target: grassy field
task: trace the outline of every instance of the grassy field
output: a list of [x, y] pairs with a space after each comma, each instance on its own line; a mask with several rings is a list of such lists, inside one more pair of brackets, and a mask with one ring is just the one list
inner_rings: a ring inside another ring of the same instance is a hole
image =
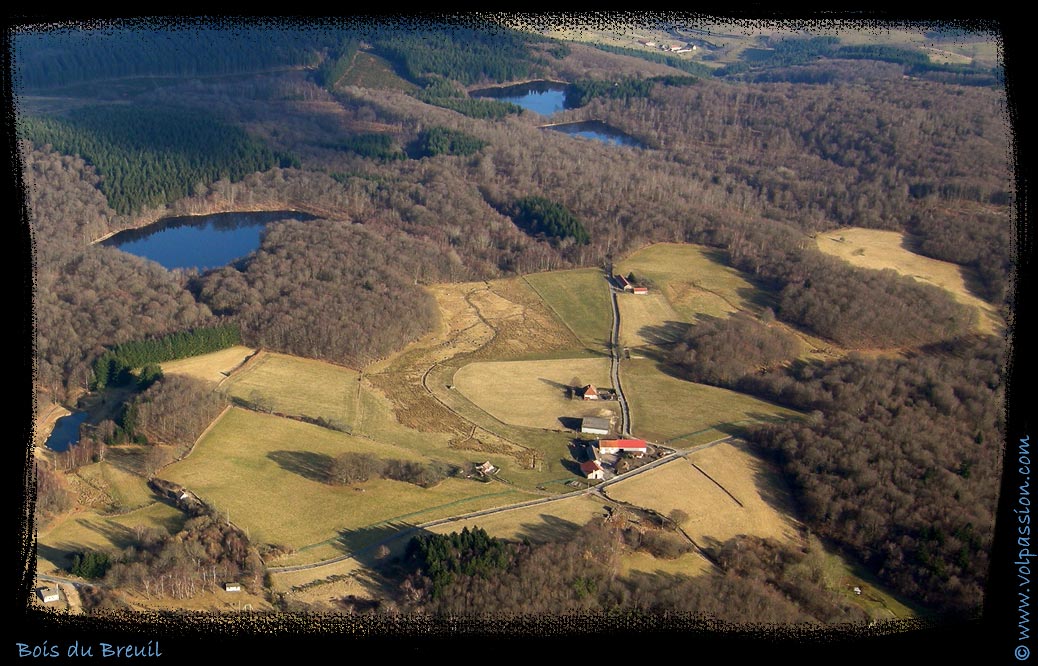
[[618, 415], [618, 404], [613, 401], [584, 401], [578, 397], [567, 399], [565, 391], [568, 386], [594, 384], [598, 389], [611, 387], [609, 360], [605, 358], [533, 361], [480, 362], [466, 365], [455, 373], [453, 383], [460, 392], [475, 404], [499, 420], [509, 424], [558, 430], [565, 429], [560, 417], [574, 419], [586, 416]]
[[227, 394], [255, 404], [261, 404], [281, 413], [314, 418], [321, 417], [351, 425], [358, 416], [359, 372], [350, 369], [321, 361], [267, 352], [262, 352], [245, 367], [233, 376], [226, 385]]
[[625, 347], [638, 347], [652, 345], [663, 345], [676, 341], [684, 330], [683, 322], [685, 318], [677, 313], [663, 294], [657, 290], [644, 295], [618, 294], [618, 305], [620, 312], [620, 346]]
[[76, 473], [82, 479], [91, 486], [100, 490], [110, 498], [111, 506], [116, 511], [126, 511], [136, 509], [150, 504], [156, 501], [156, 495], [148, 488], [146, 480], [142, 476], [127, 471], [106, 461], [102, 461], [79, 468]]
[[654, 361], [647, 359], [623, 361], [621, 365], [621, 380], [628, 398], [634, 434], [647, 440], [683, 447], [704, 443], [731, 434], [731, 425], [743, 422], [797, 416], [796, 412], [737, 392], [678, 379], [663, 372]]
[[171, 533], [179, 531], [185, 520], [184, 514], [176, 508], [160, 502], [155, 502], [137, 510], [118, 515], [106, 515], [91, 511], [72, 514], [50, 526], [38, 535], [37, 561], [39, 573], [53, 573], [71, 566], [72, 554], [89, 549], [108, 551], [113, 551], [124, 548], [136, 542], [135, 527], [139, 526], [159, 528]]
[[607, 349], [612, 327], [612, 311], [609, 299], [609, 284], [599, 269], [578, 269], [576, 270], [558, 271], [528, 275], [525, 279], [582, 343], [594, 349]]
[[584, 494], [543, 505], [522, 508], [460, 521], [454, 521], [429, 528], [429, 531], [442, 534], [461, 531], [465, 527], [469, 528], [480, 527], [492, 536], [510, 540], [520, 540], [527, 538], [535, 542], [543, 542], [567, 537], [593, 518], [605, 514], [603, 502], [599, 499]]
[[[643, 248], [617, 264], [615, 271], [626, 276], [632, 272], [636, 278], [647, 278], [657, 287], [649, 292], [660, 291], [674, 310], [681, 315], [682, 321], [693, 323], [702, 315], [724, 317], [737, 310], [757, 311], [767, 298], [767, 294], [762, 293], [739, 271], [723, 263], [723, 259], [718, 251], [703, 246], [688, 244], [660, 243]], [[637, 300], [633, 297], [619, 299], [622, 307]], [[621, 310], [621, 322], [626, 314]]]
[[970, 293], [966, 285], [969, 269], [955, 264], [926, 257], [913, 253], [905, 247], [904, 234], [900, 232], [860, 228], [846, 228], [819, 234], [816, 239], [818, 248], [823, 252], [843, 259], [856, 266], [879, 270], [889, 268], [922, 282], [940, 287], [951, 293], [956, 301], [979, 309], [978, 328], [983, 333], [996, 334], [1005, 326], [992, 305]]
[[634, 572], [639, 572], [651, 574], [661, 573], [673, 575], [696, 576], [714, 572], [715, 568], [706, 558], [696, 551], [691, 551], [671, 560], [657, 558], [643, 550], [623, 555], [621, 562], [621, 574], [628, 577]]
[[315, 561], [332, 557], [369, 542], [373, 533], [364, 530], [385, 523], [411, 524], [522, 500], [525, 494], [502, 486], [449, 478], [429, 490], [402, 482], [378, 479], [347, 487], [332, 486], [323, 482], [323, 471], [335, 456], [346, 451], [372, 453], [381, 458], [425, 461], [429, 458], [410, 448], [350, 436], [292, 420], [233, 408], [203, 439], [188, 458], [163, 470], [162, 476], [187, 487], [222, 512], [229, 512], [231, 521], [248, 530], [253, 542], [283, 544], [301, 552], [279, 564]]
[[610, 486], [606, 492], [611, 498], [655, 510], [666, 515], [676, 508], [686, 512], [690, 517], [681, 524], [682, 529], [700, 546], [710, 549], [742, 533], [796, 543], [799, 538], [796, 522], [788, 515], [790, 499], [786, 488], [762, 460], [743, 446], [722, 443]]
[[160, 364], [165, 375], [182, 375], [213, 382], [219, 382], [225, 379], [229, 374], [246, 360], [256, 350], [243, 346], [235, 346], [219, 351]]

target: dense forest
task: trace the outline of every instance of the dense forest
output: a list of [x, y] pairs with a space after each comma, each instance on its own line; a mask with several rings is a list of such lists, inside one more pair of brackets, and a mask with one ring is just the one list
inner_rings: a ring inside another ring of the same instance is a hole
[[[362, 368], [435, 327], [439, 313], [423, 285], [601, 264], [656, 241], [702, 243], [755, 281], [777, 319], [851, 350], [899, 349], [902, 358], [851, 357], [827, 364], [791, 362], [795, 347], [776, 325], [741, 316], [697, 324], [676, 344], [668, 361], [691, 379], [743, 390], [815, 414], [803, 421], [752, 430], [750, 438], [774, 456], [796, 487], [809, 528], [856, 553], [893, 588], [940, 611], [969, 611], [982, 601], [998, 483], [1004, 348], [999, 339], [970, 336], [974, 314], [941, 290], [892, 273], [853, 267], [816, 251], [811, 235], [851, 225], [907, 232], [913, 250], [972, 269], [970, 289], [1008, 314], [1012, 304], [1009, 142], [1002, 90], [984, 81], [998, 73], [925, 66], [914, 53], [847, 47], [829, 39], [775, 44], [715, 77], [669, 67], [673, 59], [566, 45], [509, 30], [489, 34], [467, 28], [406, 33], [382, 29], [289, 31], [257, 49], [263, 31], [148, 33], [40, 33], [19, 42], [20, 86], [51, 90], [76, 83], [147, 75], [170, 77], [118, 105], [85, 104], [56, 116], [22, 115], [20, 145], [34, 245], [37, 395], [58, 402], [74, 401], [96, 379], [95, 364], [129, 343], [216, 326], [233, 326], [244, 343]], [[596, 522], [565, 543], [497, 545], [482, 537], [465, 548], [493, 553], [482, 561], [436, 565], [427, 553], [408, 562], [401, 605], [428, 611], [698, 610], [741, 621], [837, 621], [862, 619], [822, 588], [817, 555], [743, 537], [716, 550], [721, 575], [692, 580], [662, 575], [615, 576], [615, 545], [669, 552], [673, 537]], [[284, 208], [302, 204], [327, 214], [306, 222], [271, 223], [254, 254], [215, 271], [173, 271], [92, 241], [170, 212]], [[200, 520], [177, 536], [150, 535], [140, 550], [114, 559], [105, 577], [152, 594], [184, 594], [213, 577], [189, 554], [225, 538], [241, 545], [204, 558], [221, 575], [260, 575], [244, 537]], [[600, 120], [640, 139], [648, 149], [580, 145], [499, 101], [470, 99], [465, 87], [537, 77], [580, 81], [581, 107], [560, 112], [558, 122]], [[182, 445], [220, 405], [195, 401], [203, 392], [175, 378], [150, 375], [151, 385], [97, 435]], [[362, 49], [385, 58], [418, 92], [336, 85]], [[424, 471], [390, 461], [350, 461], [333, 472], [341, 484], [378, 473], [412, 481]], [[40, 519], [72, 502], [58, 471], [40, 466]], [[74, 455], [86, 459], [104, 452], [85, 446]], [[216, 77], [250, 71], [254, 79]]]

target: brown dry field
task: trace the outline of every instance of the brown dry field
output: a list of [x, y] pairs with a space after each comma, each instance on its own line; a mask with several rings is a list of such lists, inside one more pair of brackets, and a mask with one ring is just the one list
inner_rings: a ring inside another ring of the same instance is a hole
[[977, 308], [979, 312], [977, 327], [983, 333], [996, 334], [1004, 328], [1004, 324], [992, 305], [970, 293], [966, 285], [967, 269], [952, 263], [938, 260], [916, 254], [905, 248], [905, 236], [901, 232], [851, 227], [818, 234], [816, 239], [817, 247], [824, 253], [839, 257], [856, 266], [880, 270], [889, 268], [927, 284], [934, 285], [946, 290], [960, 303]]
[[[680, 526], [696, 543], [705, 548], [717, 545], [740, 534], [749, 534], [791, 543], [800, 543], [799, 524], [792, 517], [792, 505], [788, 490], [766, 463], [743, 444], [722, 443], [611, 486], [605, 490], [611, 498], [655, 510], [665, 515], [674, 509], [684, 510], [690, 516]], [[728, 493], [717, 486], [721, 484]]]
[[225, 379], [244, 362], [257, 350], [244, 346], [235, 346], [219, 351], [160, 364], [164, 375], [182, 375], [217, 383]]
[[486, 362], [470, 363], [456, 372], [453, 380], [457, 390], [479, 407], [504, 423], [545, 429], [564, 430], [560, 417], [579, 418], [587, 416], [619, 416], [619, 407], [616, 401], [585, 401], [579, 398], [566, 399], [565, 387], [571, 386], [574, 379], [578, 379], [581, 386], [592, 382], [597, 388], [610, 387], [610, 360], [585, 358], [554, 360]]

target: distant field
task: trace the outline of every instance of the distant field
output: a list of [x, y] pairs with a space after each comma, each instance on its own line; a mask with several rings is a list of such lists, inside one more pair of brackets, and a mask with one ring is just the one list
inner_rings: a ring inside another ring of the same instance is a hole
[[526, 280], [552, 309], [584, 344], [595, 349], [607, 348], [611, 333], [612, 317], [608, 281], [599, 269], [578, 269], [534, 274], [526, 276]]
[[135, 526], [156, 527], [172, 533], [180, 530], [185, 520], [184, 514], [176, 508], [160, 502], [155, 502], [132, 512], [114, 516], [107, 516], [91, 511], [74, 514], [62, 520], [38, 536], [37, 560], [39, 573], [51, 573], [71, 566], [72, 554], [86, 550], [102, 550], [110, 552], [124, 548], [136, 542]]
[[359, 384], [357, 371], [325, 362], [280, 354], [263, 352], [227, 382], [227, 392], [232, 396], [254, 403], [262, 403], [275, 411], [287, 414], [332, 419], [351, 425], [356, 418]]
[[[350, 436], [292, 420], [233, 408], [199, 443], [189, 458], [163, 469], [162, 477], [184, 485], [223, 512], [229, 512], [232, 522], [249, 530], [253, 542], [282, 544], [306, 551], [290, 559], [294, 562], [320, 560], [344, 552], [339, 536], [387, 521], [414, 523], [516, 501], [526, 495], [501, 486], [451, 478], [428, 490], [402, 482], [377, 479], [350, 487], [337, 487], [322, 483], [322, 472], [337, 454], [347, 451], [371, 453], [383, 458], [423, 461], [428, 458], [408, 448]], [[344, 535], [349, 548], [362, 544], [364, 537], [363, 531]]]
[[[633, 272], [635, 278], [644, 277], [652, 281], [674, 309], [681, 315], [683, 321], [694, 323], [702, 315], [724, 317], [737, 310], [755, 311], [760, 308], [751, 301], [751, 297], [761, 299], [766, 297], [739, 271], [724, 264], [717, 251], [703, 246], [689, 244], [659, 243], [643, 248], [617, 264], [615, 270], [626, 276]], [[621, 298], [625, 306], [630, 298]]]
[[585, 359], [489, 362], [472, 363], [461, 368], [454, 376], [455, 388], [475, 404], [503, 422], [515, 425], [559, 430], [564, 429], [559, 417], [579, 418], [584, 416], [617, 415], [619, 407], [615, 401], [585, 401], [577, 397], [567, 400], [564, 389], [575, 381], [582, 386], [592, 382], [597, 388], [610, 388], [610, 362], [607, 358]]
[[630, 407], [634, 434], [648, 440], [685, 447], [714, 440], [730, 434], [721, 429], [727, 424], [796, 416], [796, 412], [737, 392], [678, 379], [661, 371], [655, 362], [647, 359], [623, 361], [621, 365], [621, 377]]
[[993, 306], [969, 292], [965, 277], [969, 270], [955, 264], [918, 255], [905, 248], [903, 232], [858, 228], [847, 228], [817, 234], [817, 246], [822, 252], [839, 257], [856, 266], [880, 270], [889, 268], [922, 282], [940, 287], [948, 291], [959, 302], [979, 309], [978, 331], [995, 335], [1004, 325]]
[[[684, 511], [690, 517], [681, 524], [682, 529], [703, 548], [710, 548], [743, 533], [788, 542], [798, 542], [797, 524], [789, 515], [791, 501], [786, 488], [758, 457], [742, 445], [723, 443], [702, 451], [610, 486], [606, 492], [612, 498], [655, 510], [666, 515], [676, 508]], [[718, 482], [731, 496], [718, 487]], [[703, 470], [695, 469], [693, 463]]]
[[343, 76], [337, 83], [336, 87], [353, 86], [382, 89], [397, 89], [407, 91], [417, 89], [414, 85], [395, 74], [392, 64], [379, 56], [369, 53], [358, 51], [355, 56], [352, 64]]
[[128, 472], [108, 462], [104, 461], [81, 467], [76, 473], [91, 485], [104, 491], [110, 496], [115, 507], [119, 510], [125, 511], [142, 507], [156, 501], [155, 495], [147, 485], [147, 481], [142, 476]]
[[213, 382], [219, 382], [227, 377], [231, 372], [245, 361], [247, 357], [256, 351], [252, 348], [241, 346], [235, 346], [219, 351], [167, 362], [160, 364], [164, 374], [171, 375], [182, 375]]

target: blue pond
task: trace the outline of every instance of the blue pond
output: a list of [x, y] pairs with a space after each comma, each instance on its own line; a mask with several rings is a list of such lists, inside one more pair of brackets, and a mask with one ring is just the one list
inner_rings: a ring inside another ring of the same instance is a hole
[[72, 444], [79, 442], [79, 435], [80, 425], [85, 421], [88, 416], [86, 412], [75, 412], [57, 420], [53, 430], [46, 442], [46, 446], [52, 450], [61, 452], [67, 450]]
[[481, 98], [489, 98], [504, 102], [514, 103], [524, 108], [542, 115], [548, 116], [565, 108], [566, 85], [544, 81], [528, 83], [504, 87], [477, 90], [470, 93], [470, 97]]
[[307, 214], [289, 211], [269, 212], [238, 212], [186, 217], [166, 218], [142, 229], [123, 231], [102, 242], [132, 254], [156, 261], [168, 269], [182, 269], [195, 268], [202, 271], [223, 266], [250, 253], [260, 246], [262, 232], [268, 223], [284, 219], [306, 220], [314, 217]]
[[604, 123], [597, 121], [584, 121], [550, 126], [545, 129], [562, 132], [571, 135], [595, 140], [615, 145], [623, 146], [644, 147], [642, 143], [633, 137], [622, 132]]

